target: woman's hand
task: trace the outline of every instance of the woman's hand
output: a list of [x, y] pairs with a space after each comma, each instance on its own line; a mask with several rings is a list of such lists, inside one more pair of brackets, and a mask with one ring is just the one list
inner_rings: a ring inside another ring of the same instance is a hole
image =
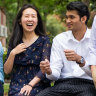
[[29, 96], [32, 89], [32, 86], [26, 85], [22, 88], [21, 89], [20, 94], [24, 94], [25, 96]]
[[42, 72], [43, 73], [47, 73], [49, 76], [52, 72], [52, 71], [50, 67], [50, 63], [46, 58], [45, 61], [41, 61], [40, 64], [40, 68]]
[[20, 53], [26, 50], [27, 46], [23, 43], [22, 43], [18, 45], [10, 52], [13, 53], [15, 55]]

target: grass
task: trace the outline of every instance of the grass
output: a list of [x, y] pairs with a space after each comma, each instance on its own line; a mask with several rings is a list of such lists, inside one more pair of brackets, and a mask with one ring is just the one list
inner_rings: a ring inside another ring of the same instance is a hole
[[9, 84], [10, 83], [5, 83], [4, 86], [4, 96], [8, 96]]

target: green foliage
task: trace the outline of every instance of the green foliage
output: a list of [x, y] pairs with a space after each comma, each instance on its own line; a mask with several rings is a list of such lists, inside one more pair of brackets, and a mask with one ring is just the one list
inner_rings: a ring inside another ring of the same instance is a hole
[[7, 51], [4, 51], [3, 58], [3, 64], [5, 60], [6, 59]]
[[90, 4], [90, 8], [91, 10], [95, 10], [96, 12], [96, 2], [93, 3], [92, 1]]
[[[86, 3], [88, 6], [89, 4], [89, 9], [92, 10], [96, 10], [96, 0], [0, 0], [0, 7], [3, 7], [5, 11], [7, 19], [6, 18], [7, 22], [7, 26], [9, 30], [8, 33], [8, 40], [9, 42], [9, 38], [11, 34], [13, 27], [13, 23], [15, 18], [18, 11], [21, 7], [23, 4], [28, 3], [36, 6], [39, 10], [39, 13], [40, 11], [42, 17], [46, 27], [46, 20], [48, 24], [47, 17], [49, 14], [59, 14], [61, 19], [63, 20], [65, 15], [66, 10], [66, 6], [69, 2], [76, 1], [82, 1]], [[53, 27], [52, 28], [50, 24], [50, 26], [51, 28], [46, 28], [52, 30]], [[49, 31], [52, 32], [55, 34], [53, 31]], [[55, 25], [57, 27], [59, 25]], [[56, 33], [57, 34], [59, 31]], [[53, 24], [52, 27], [53, 26], [54, 26]], [[53, 37], [52, 35], [51, 37]]]
[[65, 31], [66, 29], [60, 20], [57, 20], [54, 15], [48, 15], [46, 24], [47, 26], [47, 31], [49, 32], [54, 36], [55, 36], [60, 33]]
[[8, 94], [9, 87], [9, 83], [5, 84], [4, 85], [4, 96], [7, 96]]
[[60, 18], [58, 17], [59, 20], [57, 20], [55, 15], [48, 15], [47, 18], [46, 27], [47, 25], [47, 31], [50, 38], [51, 44], [53, 39], [57, 34], [58, 34], [65, 31], [66, 29], [60, 20]]
[[52, 81], [51, 83], [51, 87], [54, 86], [55, 81]]

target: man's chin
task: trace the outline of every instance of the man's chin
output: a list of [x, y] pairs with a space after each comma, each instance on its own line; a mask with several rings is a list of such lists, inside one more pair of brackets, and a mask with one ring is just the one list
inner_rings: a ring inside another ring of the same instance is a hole
[[67, 28], [68, 30], [72, 30], [72, 28]]

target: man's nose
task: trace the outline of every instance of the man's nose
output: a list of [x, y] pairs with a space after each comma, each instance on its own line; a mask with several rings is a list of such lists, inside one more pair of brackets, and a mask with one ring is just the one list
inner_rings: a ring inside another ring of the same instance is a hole
[[72, 21], [70, 20], [72, 19], [68, 18], [66, 19], [66, 23], [68, 23]]

